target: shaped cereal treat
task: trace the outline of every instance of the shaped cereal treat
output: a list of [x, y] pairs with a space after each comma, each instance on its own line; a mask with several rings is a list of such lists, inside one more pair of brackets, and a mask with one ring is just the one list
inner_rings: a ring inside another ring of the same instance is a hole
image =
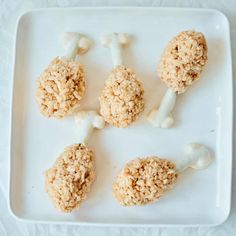
[[62, 57], [57, 57], [51, 61], [51, 62], [48, 66], [39, 77], [36, 83], [37, 88], [36, 91], [36, 101], [41, 112], [44, 116], [48, 117], [63, 118], [71, 114], [77, 110], [84, 95], [85, 91], [85, 84], [84, 71], [83, 67], [79, 62], [75, 60], [76, 55], [84, 53], [89, 49], [90, 45], [90, 41], [85, 37], [77, 33], [66, 33], [64, 39], [64, 45], [66, 52], [66, 56]]
[[91, 186], [95, 179], [95, 170], [94, 155], [91, 149], [86, 144], [88, 137], [92, 132], [94, 128], [101, 129], [104, 127], [105, 123], [102, 117], [98, 115], [95, 111], [82, 111], [77, 113], [75, 117], [76, 123], [78, 127], [78, 131], [79, 135], [78, 138], [80, 143], [71, 145], [65, 148], [64, 152], [60, 155], [52, 167], [46, 171], [45, 176], [46, 182], [45, 180], [46, 189], [56, 208], [63, 212], [70, 212], [74, 210], [79, 208], [82, 201], [86, 199], [88, 193], [89, 193]]
[[178, 176], [173, 163], [167, 160], [163, 159], [154, 156], [150, 156], [152, 157], [141, 158], [133, 160], [126, 164], [122, 171], [118, 175], [113, 185], [113, 191], [114, 195], [119, 203], [124, 206], [143, 205], [153, 202], [157, 199], [168, 189], [176, 182]]
[[148, 117], [148, 120], [153, 126], [161, 128], [168, 128], [172, 126], [174, 122], [174, 120], [171, 115], [171, 113], [174, 107], [176, 98], [176, 94], [180, 94], [185, 92], [187, 88], [200, 78], [200, 75], [207, 61], [207, 44], [205, 38], [203, 34], [199, 32], [188, 30], [190, 31], [184, 31], [179, 34], [170, 41], [165, 49], [160, 61], [158, 68], [158, 75], [163, 82], [167, 85], [168, 89], [160, 104], [159, 108], [152, 110]]
[[128, 162], [118, 175], [115, 180], [113, 184], [113, 193], [115, 197], [119, 204], [124, 206], [145, 205], [151, 203], [155, 201], [165, 194], [169, 189], [173, 187], [178, 179], [179, 173], [189, 167], [196, 169], [202, 169], [207, 167], [211, 163], [212, 159], [209, 150], [205, 146], [195, 143], [191, 143], [185, 147], [185, 152], [182, 159], [177, 163], [175, 164], [171, 161], [154, 156], [143, 158], [139, 158], [135, 160]]
[[95, 178], [95, 171], [94, 156], [92, 150], [83, 144], [73, 144], [73, 145], [66, 147], [64, 151], [58, 158], [52, 167], [45, 172], [46, 180], [46, 190], [51, 198], [54, 204], [60, 211], [65, 212], [70, 212], [75, 209], [79, 208], [81, 203], [86, 197]]
[[121, 48], [122, 45], [128, 44], [128, 36], [125, 34], [121, 34], [113, 33], [113, 34], [102, 37], [102, 44], [106, 47], [110, 47], [114, 68], [106, 80], [104, 88], [99, 99], [100, 101], [100, 113], [104, 118], [106, 122], [112, 125], [120, 128], [124, 128], [128, 126], [135, 121], [144, 108], [144, 91], [141, 82], [136, 79], [136, 75], [131, 69], [124, 66], [122, 61]]

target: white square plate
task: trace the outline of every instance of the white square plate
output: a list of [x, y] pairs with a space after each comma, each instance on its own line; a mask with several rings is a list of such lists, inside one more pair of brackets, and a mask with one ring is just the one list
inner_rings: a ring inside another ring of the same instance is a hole
[[[164, 225], [210, 225], [219, 224], [226, 219], [230, 210], [232, 155], [232, 77], [229, 23], [223, 14], [214, 10], [163, 8], [79, 8], [39, 10], [26, 13], [19, 19], [16, 42], [12, 111], [11, 166], [9, 204], [11, 212], [20, 219], [51, 223], [115, 225], [141, 225], [145, 226]], [[99, 41], [100, 36], [105, 33], [118, 32], [126, 32], [132, 35], [134, 40], [124, 51], [124, 60], [126, 65], [134, 69], [138, 77], [144, 83], [146, 104], [145, 110], [136, 123], [125, 129], [119, 129], [108, 126], [103, 130], [94, 132], [89, 143], [96, 155], [97, 178], [88, 197], [79, 210], [69, 214], [60, 213], [53, 206], [44, 189], [44, 171], [50, 167], [66, 146], [77, 142], [77, 131], [72, 117], [64, 120], [47, 119], [41, 115], [35, 103], [35, 80], [54, 57], [64, 53], [61, 40], [63, 32], [72, 31], [83, 33], [93, 39], [94, 45], [86, 55], [81, 56], [81, 62], [85, 67], [86, 76], [88, 87], [81, 108], [99, 110], [98, 97], [102, 89], [104, 82], [112, 68], [112, 64], [109, 50], [102, 47]], [[214, 155], [214, 163], [208, 168], [201, 171], [188, 170], [181, 177], [175, 188], [157, 202], [148, 206], [125, 208], [118, 205], [112, 195], [111, 186], [115, 176], [128, 160], [141, 156], [156, 155], [176, 160], [181, 156], [182, 149], [188, 142], [198, 142], [207, 145]], [[209, 50], [209, 59], [201, 78], [184, 94], [179, 96], [174, 114], [177, 120], [174, 128], [167, 130], [156, 129], [146, 122], [147, 113], [159, 102], [167, 87], [156, 77], [156, 68], [163, 50], [169, 40], [179, 32], [188, 29], [193, 29], [203, 32], [207, 39]]]

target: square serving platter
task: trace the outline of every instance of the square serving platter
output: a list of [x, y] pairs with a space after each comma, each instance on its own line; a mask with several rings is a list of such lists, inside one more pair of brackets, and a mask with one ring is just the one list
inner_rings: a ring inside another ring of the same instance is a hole
[[[226, 220], [230, 211], [232, 160], [232, 72], [229, 24], [227, 18], [220, 12], [208, 9], [144, 8], [133, 7], [125, 8], [77, 8], [43, 9], [28, 12], [21, 16], [17, 26], [12, 104], [9, 208], [12, 214], [19, 219], [47, 223], [134, 226], [185, 226], [216, 225]], [[44, 188], [44, 171], [50, 167], [66, 146], [77, 142], [78, 130], [75, 125], [73, 117], [62, 120], [48, 119], [41, 115], [34, 99], [36, 79], [55, 56], [64, 54], [62, 43], [63, 33], [70, 31], [80, 32], [93, 39], [93, 46], [88, 53], [79, 58], [85, 69], [87, 84], [86, 94], [81, 105], [81, 109], [94, 109], [99, 111], [98, 97], [108, 75], [112, 68], [112, 63], [109, 50], [101, 46], [99, 39], [103, 34], [115, 32], [126, 32], [132, 35], [132, 43], [123, 50], [125, 65], [132, 68], [144, 85], [146, 107], [140, 118], [128, 128], [120, 129], [107, 125], [104, 130], [94, 132], [89, 142], [90, 147], [94, 150], [95, 156], [97, 177], [87, 200], [83, 202], [80, 209], [69, 214], [64, 214], [55, 209]], [[190, 142], [203, 143], [210, 148], [214, 161], [210, 167], [202, 171], [187, 170], [181, 176], [175, 188], [157, 202], [146, 206], [125, 208], [117, 204], [113, 197], [111, 188], [114, 178], [126, 162], [137, 157], [155, 155], [168, 158], [174, 161], [180, 159], [183, 147]], [[176, 120], [175, 126], [168, 130], [154, 128], [146, 121], [146, 117], [151, 108], [158, 104], [166, 89], [165, 85], [157, 78], [156, 71], [163, 49], [172, 37], [188, 28], [203, 32], [208, 42], [208, 62], [200, 80], [188, 89], [186, 93], [178, 97], [177, 104], [174, 113]]]

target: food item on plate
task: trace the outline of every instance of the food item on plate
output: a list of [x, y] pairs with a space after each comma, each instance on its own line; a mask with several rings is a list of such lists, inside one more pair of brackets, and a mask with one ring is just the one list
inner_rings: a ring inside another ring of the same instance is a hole
[[84, 71], [82, 65], [78, 62], [65, 58], [61, 58], [57, 57], [51, 62], [47, 68], [41, 75], [37, 81], [37, 88], [36, 95], [38, 104], [42, 114], [48, 117], [62, 118], [74, 112], [78, 107], [83, 96], [85, 92], [85, 86]]
[[80, 143], [87, 143], [88, 140], [94, 129], [103, 129], [105, 125], [105, 122], [102, 116], [101, 116], [95, 111], [92, 110], [88, 111], [82, 111], [78, 112], [75, 116], [75, 122], [77, 126], [78, 134], [77, 138]]
[[84, 53], [89, 49], [90, 45], [90, 41], [86, 38], [77, 33], [65, 33], [65, 42], [66, 56], [62, 57], [58, 57], [54, 58], [48, 66], [39, 77], [36, 83], [37, 88], [36, 91], [36, 101], [42, 114], [48, 117], [63, 118], [73, 113], [77, 110], [84, 95], [85, 91], [85, 79], [83, 66], [75, 59], [76, 55]]
[[139, 158], [131, 161], [127, 163], [117, 176], [113, 184], [113, 193], [115, 197], [119, 204], [124, 206], [145, 205], [154, 202], [167, 192], [171, 188], [174, 186], [178, 178], [178, 175], [184, 170], [189, 167], [196, 169], [201, 169], [205, 168], [212, 162], [212, 158], [208, 149], [203, 145], [195, 143], [190, 143], [185, 147], [183, 156], [176, 164], [171, 161], [166, 159], [162, 159], [156, 156], [152, 156], [144, 158]]
[[106, 80], [104, 88], [99, 99], [100, 103], [100, 111], [106, 122], [116, 127], [123, 128], [128, 126], [135, 121], [144, 108], [144, 90], [141, 82], [136, 79], [136, 75], [131, 69], [124, 66], [122, 61], [121, 48], [122, 45], [128, 44], [129, 39], [126, 34], [121, 34], [113, 33], [113, 34], [104, 36], [102, 39], [102, 44], [105, 46], [110, 48], [113, 62], [114, 68]]
[[163, 159], [153, 156], [145, 158], [140, 158], [129, 162], [125, 166], [116, 178], [116, 179], [113, 185], [113, 191], [114, 195], [119, 203], [124, 206], [145, 205], [154, 201], [163, 195], [165, 191], [169, 189], [176, 181], [178, 176], [173, 163], [167, 160]]
[[60, 211], [65, 212], [70, 212], [75, 209], [79, 208], [80, 204], [86, 197], [95, 178], [95, 171], [94, 156], [92, 150], [83, 144], [73, 144], [73, 145], [66, 147], [63, 153], [59, 157], [54, 164], [53, 167], [46, 171], [45, 175], [46, 177], [46, 189], [54, 204]]
[[78, 127], [78, 139], [79, 143], [66, 147], [63, 153], [59, 157], [56, 161], [52, 168], [46, 171], [45, 178], [46, 176], [46, 189], [49, 195], [53, 201], [55, 206], [62, 212], [70, 212], [74, 210], [74, 209], [78, 209], [81, 203], [86, 197], [95, 178], [95, 172], [94, 155], [91, 149], [87, 145], [88, 138], [91, 134], [94, 128], [101, 129], [105, 126], [105, 122], [102, 117], [98, 115], [95, 111], [79, 111], [75, 117], [76, 124]]
[[199, 32], [188, 30], [180, 33], [170, 41], [165, 49], [160, 61], [158, 68], [158, 75], [163, 82], [167, 85], [168, 89], [165, 95], [162, 100], [158, 109], [153, 109], [149, 115], [148, 120], [153, 126], [161, 128], [168, 128], [172, 126], [174, 122], [174, 120], [171, 114], [175, 104], [176, 96], [178, 94], [184, 93], [188, 87], [198, 80], [203, 69], [207, 61], [207, 45], [206, 40], [203, 34]]
[[116, 66], [112, 71], [105, 83], [105, 86], [100, 97], [100, 103], [101, 107], [100, 110], [106, 122], [114, 126], [122, 128], [126, 127], [136, 120], [138, 115], [143, 111], [144, 107], [143, 93], [143, 88], [140, 82], [136, 80], [136, 76], [132, 70], [126, 67], [122, 66]]
[[192, 31], [184, 31], [179, 34], [170, 41], [163, 53], [158, 69], [158, 75], [163, 82], [169, 87], [179, 94], [184, 93], [188, 86], [192, 85], [195, 81], [199, 79], [201, 73], [207, 61], [207, 47], [206, 40], [204, 36], [201, 32]]

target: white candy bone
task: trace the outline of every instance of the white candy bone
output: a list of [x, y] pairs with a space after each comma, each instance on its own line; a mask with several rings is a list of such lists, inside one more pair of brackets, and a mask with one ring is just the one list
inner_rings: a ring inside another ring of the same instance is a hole
[[103, 129], [105, 125], [105, 122], [103, 118], [94, 111], [79, 111], [75, 116], [75, 121], [78, 128], [78, 135], [79, 133], [78, 142], [81, 143], [85, 143], [89, 140], [88, 139], [94, 128], [99, 129]]
[[189, 143], [184, 149], [184, 154], [182, 158], [177, 161], [176, 165], [176, 169], [180, 172], [190, 167], [197, 170], [206, 168], [212, 161], [212, 157], [208, 148], [201, 144], [195, 143]]
[[129, 43], [129, 36], [125, 33], [111, 33], [113, 34], [101, 36], [103, 37], [101, 39], [101, 44], [105, 47], [106, 47], [110, 48], [112, 59], [114, 67], [118, 66], [116, 65], [121, 65], [123, 64], [122, 55], [122, 45], [125, 45]]
[[88, 51], [91, 45], [91, 41], [86, 37], [76, 32], [66, 32], [64, 36], [64, 43], [63, 43], [65, 51], [65, 56], [68, 58], [74, 59], [77, 54], [81, 55]]
[[171, 113], [175, 105], [176, 97], [176, 92], [169, 88], [162, 99], [161, 103], [160, 104], [159, 109], [153, 109], [148, 116], [147, 120], [155, 127], [162, 128], [168, 128], [172, 126], [174, 122], [174, 120], [172, 117]]

